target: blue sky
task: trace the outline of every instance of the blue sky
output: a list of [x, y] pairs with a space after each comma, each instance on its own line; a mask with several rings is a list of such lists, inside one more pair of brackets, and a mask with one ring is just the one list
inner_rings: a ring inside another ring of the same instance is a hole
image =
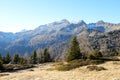
[[120, 23], [120, 0], [0, 0], [0, 31], [11, 32], [17, 32], [23, 29], [33, 29], [41, 25], [52, 22], [56, 21], [60, 21], [62, 19], [66, 19], [70, 21], [74, 21], [83, 20], [88, 23], [92, 22], [96, 22], [99, 20], [103, 20], [107, 22], [118, 23]]

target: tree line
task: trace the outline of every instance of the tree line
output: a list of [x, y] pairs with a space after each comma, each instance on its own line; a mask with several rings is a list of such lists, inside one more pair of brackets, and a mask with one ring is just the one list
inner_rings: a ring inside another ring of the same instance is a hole
[[[0, 66], [3, 64], [13, 63], [14, 64], [35, 64], [40, 63], [49, 62], [53, 61], [53, 57], [52, 59], [51, 54], [47, 48], [46, 47], [42, 53], [42, 50], [39, 50], [37, 53], [35, 49], [32, 54], [31, 54], [29, 58], [26, 53], [24, 56], [20, 56], [19, 54], [14, 54], [14, 55], [12, 58], [8, 52], [5, 57], [4, 55], [3, 57], [0, 53]], [[99, 50], [94, 50], [96, 51], [92, 54], [85, 54], [81, 53], [81, 51], [79, 45], [79, 44], [76, 37], [75, 36], [72, 40], [70, 48], [67, 56], [66, 57], [66, 61], [68, 62], [73, 60], [84, 59], [91, 59], [89, 60], [94, 59], [99, 59], [104, 56], [102, 54]]]
[[15, 53], [13, 57], [12, 57], [9, 52], [4, 56], [3, 57], [0, 53], [0, 66], [1, 68], [2, 64], [22, 64], [20, 65], [29, 64], [35, 64], [40, 63], [51, 62], [52, 61], [49, 50], [46, 48], [45, 48], [43, 52], [41, 51], [37, 52], [35, 49], [29, 57], [27, 53], [26, 52], [23, 56], [19, 56], [21, 55], [17, 53], [16, 54]]

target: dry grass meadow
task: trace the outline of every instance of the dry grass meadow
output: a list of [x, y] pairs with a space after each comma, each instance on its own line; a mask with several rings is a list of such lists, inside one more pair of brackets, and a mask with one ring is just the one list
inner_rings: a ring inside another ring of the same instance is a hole
[[19, 71], [10, 73], [11, 72], [1, 73], [0, 74], [0, 75], [5, 74], [6, 74], [8, 75], [0, 76], [0, 80], [120, 80], [120, 62], [116, 62], [110, 61], [111, 62], [107, 62], [103, 64], [97, 65], [100, 66], [101, 66], [107, 69], [108, 70], [96, 71], [90, 71], [86, 68], [87, 66], [80, 67], [69, 71], [61, 71], [53, 70], [52, 67], [54, 67], [53, 64], [54, 63], [42, 64], [39, 65], [35, 68], [24, 70]]

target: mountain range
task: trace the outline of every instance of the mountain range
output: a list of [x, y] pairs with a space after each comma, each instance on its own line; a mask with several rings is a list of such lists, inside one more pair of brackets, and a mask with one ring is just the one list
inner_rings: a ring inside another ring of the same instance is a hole
[[[48, 48], [55, 54], [53, 55], [62, 56], [63, 52], [64, 54], [67, 53], [68, 49], [70, 45], [71, 38], [74, 36], [77, 36], [79, 41], [82, 41], [82, 43], [80, 43], [80, 46], [85, 47], [86, 50], [82, 49], [85, 50], [82, 52], [89, 51], [92, 53], [92, 50], [96, 48], [92, 46], [94, 45], [95, 47], [95, 41], [93, 40], [97, 40], [99, 36], [107, 35], [107, 33], [111, 33], [110, 32], [120, 30], [120, 23], [116, 24], [107, 22], [105, 22], [101, 20], [95, 23], [90, 23], [88, 24], [82, 20], [81, 20], [77, 22], [69, 22], [68, 20], [64, 19], [60, 21], [56, 21], [48, 24], [42, 25], [41, 25], [33, 30], [25, 30], [20, 32], [14, 33], [0, 32], [0, 51], [3, 55], [8, 52], [10, 52], [12, 56], [14, 53], [18, 53], [22, 55], [26, 52], [29, 54], [34, 50], [37, 49], [41, 49]], [[100, 38], [98, 41], [99, 44], [100, 40]], [[117, 32], [120, 33], [119, 31]], [[97, 44], [96, 46], [98, 47]], [[92, 47], [87, 47], [90, 46]], [[99, 47], [98, 49], [100, 49]]]

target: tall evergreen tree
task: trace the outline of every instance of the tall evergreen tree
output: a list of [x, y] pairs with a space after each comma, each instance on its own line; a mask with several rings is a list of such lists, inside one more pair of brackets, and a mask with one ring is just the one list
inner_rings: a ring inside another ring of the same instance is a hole
[[0, 52], [0, 60], [2, 60], [2, 56]]
[[18, 64], [20, 61], [20, 59], [19, 54], [14, 54], [13, 60], [14, 64]]
[[72, 41], [69, 53], [66, 60], [69, 61], [75, 60], [76, 59], [80, 59], [82, 55], [80, 51], [79, 44], [76, 37], [75, 36], [72, 40]]
[[3, 67], [3, 62], [4, 61], [0, 60], [0, 69], [4, 68]]
[[27, 64], [27, 59], [22, 57], [20, 57], [20, 64], [23, 65]]
[[35, 49], [33, 53], [30, 57], [30, 63], [35, 64], [37, 63], [37, 54]]
[[6, 59], [4, 55], [2, 58], [3, 65], [4, 64], [6, 64]]
[[2, 55], [0, 53], [0, 69], [3, 68], [3, 64]]
[[43, 53], [44, 57], [44, 62], [50, 62], [51, 60], [50, 54], [47, 48], [44, 49], [44, 55]]
[[9, 53], [10, 52], [8, 52], [5, 57], [5, 63], [7, 64], [11, 61], [11, 57]]

